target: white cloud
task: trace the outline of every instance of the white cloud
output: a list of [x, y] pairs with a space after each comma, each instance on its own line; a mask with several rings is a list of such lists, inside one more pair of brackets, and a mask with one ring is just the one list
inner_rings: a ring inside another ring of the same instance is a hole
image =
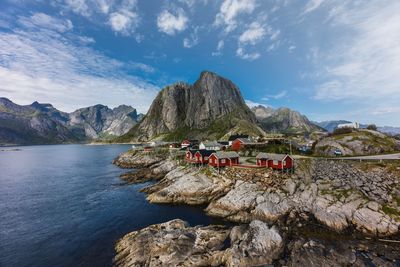
[[71, 21], [69, 20], [63, 20], [55, 18], [54, 18], [43, 13], [36, 13], [29, 17], [19, 17], [18, 22], [24, 26], [24, 27], [31, 28], [35, 28], [39, 27], [39, 28], [51, 30], [55, 30], [59, 32], [64, 32], [69, 31], [73, 29], [73, 25]]
[[277, 100], [282, 98], [288, 95], [286, 94], [289, 93], [285, 90], [282, 91], [276, 94], [270, 95], [268, 95], [262, 98], [262, 100], [267, 101], [271, 99], [271, 98]]
[[394, 1], [378, 1], [380, 2], [352, 4], [352, 2], [331, 17], [333, 27], [350, 34], [344, 35], [339, 43], [335, 40], [329, 51], [323, 51], [315, 60], [317, 72], [321, 81], [315, 92], [315, 98], [321, 100], [344, 100], [376, 106], [377, 101], [385, 103], [400, 102], [400, 19], [400, 2]]
[[247, 60], [252, 61], [259, 58], [261, 56], [260, 53], [257, 52], [251, 53], [246, 52], [242, 47], [239, 47], [236, 51], [236, 55], [243, 59]]
[[199, 43], [199, 39], [198, 35], [199, 27], [195, 27], [193, 32], [189, 35], [191, 36], [187, 38], [184, 38], [183, 42], [183, 46], [186, 48], [191, 48], [195, 46]]
[[110, 14], [109, 23], [114, 31], [127, 35], [134, 32], [139, 23], [139, 16], [135, 13], [130, 11], [124, 10], [122, 10], [118, 12], [114, 12]]
[[214, 25], [219, 26], [225, 26], [225, 31], [230, 32], [237, 27], [237, 17], [242, 14], [251, 14], [254, 10], [256, 6], [255, 0], [224, 0], [221, 5], [219, 13], [216, 16], [214, 23]]
[[175, 9], [174, 14], [166, 10], [162, 11], [159, 15], [157, 19], [157, 24], [159, 32], [163, 32], [169, 35], [175, 35], [175, 34], [184, 30], [187, 28], [188, 21], [189, 21], [184, 12], [183, 9]]
[[315, 10], [321, 6], [325, 0], [309, 0], [305, 7], [303, 11], [303, 15], [304, 15], [311, 12]]
[[[49, 30], [43, 31], [40, 26], [36, 28], [24, 26], [17, 28], [12, 32], [0, 32], [0, 95], [7, 97], [18, 103], [27, 104], [35, 100], [52, 103], [57, 107], [66, 111], [71, 111], [80, 107], [102, 103], [113, 107], [122, 104], [129, 104], [137, 108], [141, 113], [146, 111], [157, 92], [158, 88], [135, 76], [127, 74], [135, 70], [146, 71], [154, 70], [149, 66], [139, 63], [126, 63], [112, 59], [92, 49], [81, 42], [75, 43], [80, 38], [70, 33], [68, 35], [60, 33], [56, 30]], [[32, 18], [20, 18], [24, 21], [31, 19], [33, 24], [36, 20]]]
[[217, 45], [216, 51], [212, 52], [212, 56], [220, 56], [222, 55], [222, 51], [224, 47], [225, 43], [224, 40], [220, 40]]
[[239, 43], [244, 44], [251, 44], [253, 45], [257, 43], [262, 40], [266, 33], [265, 29], [257, 22], [253, 22], [248, 29], [241, 34], [239, 38]]
[[74, 12], [83, 16], [90, 16], [91, 13], [88, 5], [86, 0], [65, 0], [65, 4]]

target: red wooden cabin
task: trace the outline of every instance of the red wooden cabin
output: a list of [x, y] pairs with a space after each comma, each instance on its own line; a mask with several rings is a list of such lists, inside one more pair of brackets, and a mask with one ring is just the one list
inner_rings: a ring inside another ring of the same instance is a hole
[[195, 152], [195, 157], [196, 163], [203, 164], [208, 164], [209, 160], [209, 157], [216, 151], [212, 150], [197, 150], [199, 151]]
[[219, 152], [212, 153], [210, 157], [209, 156], [209, 160], [208, 164], [211, 166], [216, 167], [223, 167], [227, 166], [238, 165], [239, 163], [239, 156], [236, 152], [232, 151], [228, 152], [222, 151], [217, 151]]
[[290, 169], [294, 167], [294, 160], [290, 155], [284, 154], [275, 154], [259, 153], [256, 158], [257, 160], [257, 165], [263, 167], [269, 167], [275, 169]]
[[232, 142], [232, 150], [237, 151], [239, 151], [243, 149], [246, 145], [254, 143], [249, 139], [247, 138], [238, 138]]
[[192, 163], [196, 162], [195, 153], [198, 151], [196, 150], [187, 150], [185, 156], [185, 160], [188, 162]]

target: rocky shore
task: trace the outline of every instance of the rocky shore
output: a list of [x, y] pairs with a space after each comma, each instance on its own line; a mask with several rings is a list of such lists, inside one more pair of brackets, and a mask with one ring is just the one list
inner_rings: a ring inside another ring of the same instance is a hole
[[[220, 217], [239, 225], [231, 228], [220, 228], [216, 226], [190, 227], [180, 220], [152, 226], [129, 234], [122, 238], [116, 246], [117, 253], [116, 261], [119, 266], [140, 266], [144, 265], [159, 266], [193, 265], [198, 266], [250, 266], [267, 264], [301, 266], [316, 264], [323, 258], [325, 266], [353, 264], [361, 266], [376, 262], [390, 266], [400, 264], [400, 251], [399, 247], [400, 207], [400, 180], [397, 169], [391, 169], [384, 166], [374, 166], [366, 170], [362, 163], [337, 162], [322, 160], [302, 160], [297, 162], [297, 168], [295, 174], [287, 174], [265, 169], [259, 170], [228, 168], [220, 171], [206, 167], [181, 166], [176, 161], [157, 155], [129, 154], [129, 152], [119, 156], [113, 163], [126, 168], [140, 168], [129, 182], [140, 182], [151, 179], [157, 179], [157, 183], [143, 189], [147, 194], [147, 199], [153, 203], [167, 203], [197, 205], [206, 205], [205, 212], [211, 216]], [[312, 223], [319, 226], [321, 231], [331, 233], [338, 238], [351, 232], [361, 236], [360, 240], [349, 240], [347, 249], [340, 241], [327, 242], [326, 239], [305, 237], [292, 230], [301, 225]], [[365, 237], [386, 239], [380, 243], [388, 251], [393, 250], [388, 257], [376, 253], [380, 248], [370, 247], [374, 242], [361, 242]], [[213, 238], [205, 237], [198, 233], [209, 233]], [[145, 238], [150, 233], [156, 233], [153, 238]], [[346, 257], [334, 257], [342, 254]]]

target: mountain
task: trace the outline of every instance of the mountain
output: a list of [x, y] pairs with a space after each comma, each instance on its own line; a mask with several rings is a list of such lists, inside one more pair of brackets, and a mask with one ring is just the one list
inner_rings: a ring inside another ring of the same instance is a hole
[[269, 107], [258, 105], [251, 109], [253, 113], [254, 113], [262, 128], [264, 130], [268, 132], [289, 133], [309, 133], [317, 130], [321, 130], [323, 129], [309, 121], [307, 117], [303, 115], [298, 112], [285, 107], [276, 109], [275, 110]]
[[350, 121], [344, 120], [333, 120], [329, 121], [315, 122], [313, 123], [323, 128], [329, 132], [333, 132], [337, 127], [340, 124], [351, 123]]
[[218, 139], [232, 133], [244, 133], [252, 135], [259, 135], [264, 133], [256, 124], [257, 121], [254, 115], [244, 102], [238, 87], [229, 80], [209, 71], [203, 71], [197, 81], [192, 85], [185, 83], [178, 83], [168, 86], [161, 90], [153, 102], [148, 112], [142, 121], [131, 129], [127, 134], [116, 140], [119, 141], [125, 141], [159, 139], [170, 140], [180, 140], [183, 138], [201, 138]]
[[387, 133], [387, 134], [395, 136], [395, 135], [399, 135], [400, 133], [400, 127], [384, 126], [380, 127], [378, 127], [378, 131], [382, 132], [383, 133]]
[[131, 107], [123, 105], [113, 109], [100, 105], [80, 109], [71, 113], [59, 111], [50, 104], [46, 104], [35, 102], [30, 105], [18, 105], [6, 98], [0, 98], [0, 144], [23, 144], [21, 145], [34, 144], [73, 143], [86, 141], [98, 138], [106, 138], [112, 136], [118, 136], [125, 133], [141, 119], [141, 114], [138, 115], [135, 109]]
[[127, 132], [137, 123], [140, 118], [135, 109], [129, 106], [124, 105], [111, 109], [103, 105], [97, 105], [79, 109], [69, 114], [69, 120], [67, 123], [69, 127], [73, 128], [84, 129], [85, 136], [94, 139], [101, 137], [114, 136], [119, 136]]

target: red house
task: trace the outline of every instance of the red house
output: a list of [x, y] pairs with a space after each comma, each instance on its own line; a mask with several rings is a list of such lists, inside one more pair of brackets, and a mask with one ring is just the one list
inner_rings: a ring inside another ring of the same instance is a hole
[[208, 164], [209, 160], [209, 158], [212, 154], [216, 152], [217, 151], [211, 150], [199, 150], [195, 153], [194, 157], [195, 156], [196, 163], [203, 164]]
[[212, 153], [210, 157], [209, 156], [209, 160], [208, 164], [211, 166], [216, 167], [222, 167], [235, 165], [239, 164], [239, 156], [237, 152], [231, 151], [227, 152], [223, 151], [217, 151], [219, 152]]
[[247, 145], [253, 144], [253, 143], [250, 139], [246, 138], [236, 138], [232, 143], [232, 150], [236, 151], [240, 151], [241, 150]]
[[181, 144], [181, 148], [186, 148], [190, 146], [198, 144], [200, 142], [197, 140], [190, 140], [187, 139], [183, 140]]
[[274, 154], [260, 153], [256, 156], [257, 164], [258, 166], [265, 167], [269, 167], [275, 169], [290, 169], [294, 167], [294, 160], [290, 155], [284, 154]]
[[191, 163], [195, 163], [196, 161], [195, 155], [197, 151], [198, 150], [190, 150], [190, 149], [186, 151], [185, 158], [186, 161]]

